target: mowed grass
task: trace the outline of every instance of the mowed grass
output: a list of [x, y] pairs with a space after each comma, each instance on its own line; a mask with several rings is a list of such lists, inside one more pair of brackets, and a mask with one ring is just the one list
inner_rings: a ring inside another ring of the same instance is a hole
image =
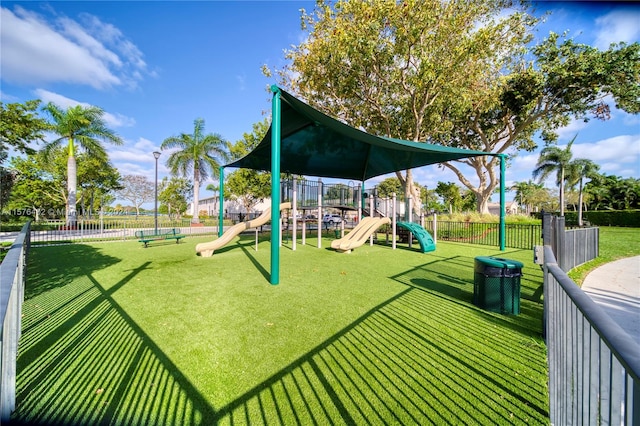
[[632, 257], [640, 255], [640, 230], [636, 228], [608, 227], [599, 227], [599, 257], [583, 264], [571, 270], [568, 274], [570, 278], [580, 285], [581, 285], [588, 274], [598, 267], [610, 262], [624, 258]]
[[[135, 241], [36, 248], [31, 250], [18, 363], [16, 420], [38, 424], [190, 425], [235, 424], [548, 424], [546, 348], [541, 338], [542, 304], [539, 298], [543, 275], [530, 250], [509, 250], [440, 241], [435, 252], [424, 254], [401, 245], [395, 250], [385, 245], [364, 246], [347, 255], [328, 250], [330, 239], [318, 250], [315, 237], [293, 251], [290, 242], [281, 248], [280, 285], [269, 285], [270, 242], [261, 241], [256, 252], [252, 235], [237, 239], [206, 259], [195, 255], [195, 244], [211, 239], [188, 237], [181, 244], [158, 242], [145, 249]], [[494, 255], [524, 262], [520, 315], [500, 315], [473, 306], [474, 256]]]

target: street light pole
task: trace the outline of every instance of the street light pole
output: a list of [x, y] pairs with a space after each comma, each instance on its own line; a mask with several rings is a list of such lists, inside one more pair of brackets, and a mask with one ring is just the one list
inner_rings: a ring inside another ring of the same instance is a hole
[[158, 232], [158, 160], [161, 154], [159, 151], [155, 151], [154, 150], [153, 155], [155, 159], [155, 205], [154, 214], [155, 230], [155, 234], [159, 233]]

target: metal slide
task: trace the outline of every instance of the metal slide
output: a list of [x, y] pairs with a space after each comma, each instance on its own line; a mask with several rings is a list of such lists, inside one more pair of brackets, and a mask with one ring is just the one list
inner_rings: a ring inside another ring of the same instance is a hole
[[[221, 248], [242, 232], [246, 230], [258, 227], [267, 223], [271, 220], [271, 209], [267, 208], [260, 216], [254, 219], [236, 224], [225, 231], [224, 234], [217, 239], [210, 242], [202, 243], [196, 245], [196, 253], [200, 253], [201, 257], [211, 257], [216, 249]], [[287, 209], [291, 209], [291, 202], [280, 203], [280, 211]], [[272, 227], [272, 229], [278, 229], [273, 227]]]

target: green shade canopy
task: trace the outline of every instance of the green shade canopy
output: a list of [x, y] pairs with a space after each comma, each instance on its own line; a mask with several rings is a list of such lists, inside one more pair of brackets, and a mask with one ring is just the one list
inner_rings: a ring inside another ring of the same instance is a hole
[[[281, 136], [280, 171], [284, 173], [365, 181], [373, 177], [402, 170], [463, 158], [485, 155], [497, 155], [491, 153], [447, 147], [372, 135], [349, 126], [320, 112], [279, 88], [281, 95]], [[271, 171], [272, 137], [270, 128], [266, 135], [254, 150], [244, 157], [225, 166]]]

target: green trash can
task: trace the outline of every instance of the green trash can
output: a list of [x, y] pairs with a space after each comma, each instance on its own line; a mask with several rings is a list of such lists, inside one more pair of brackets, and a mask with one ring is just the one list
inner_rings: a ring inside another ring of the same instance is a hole
[[518, 261], [494, 257], [480, 256], [475, 258], [474, 271], [474, 290], [473, 303], [477, 306], [489, 311], [517, 315], [520, 313], [520, 281], [522, 274], [523, 263]]

